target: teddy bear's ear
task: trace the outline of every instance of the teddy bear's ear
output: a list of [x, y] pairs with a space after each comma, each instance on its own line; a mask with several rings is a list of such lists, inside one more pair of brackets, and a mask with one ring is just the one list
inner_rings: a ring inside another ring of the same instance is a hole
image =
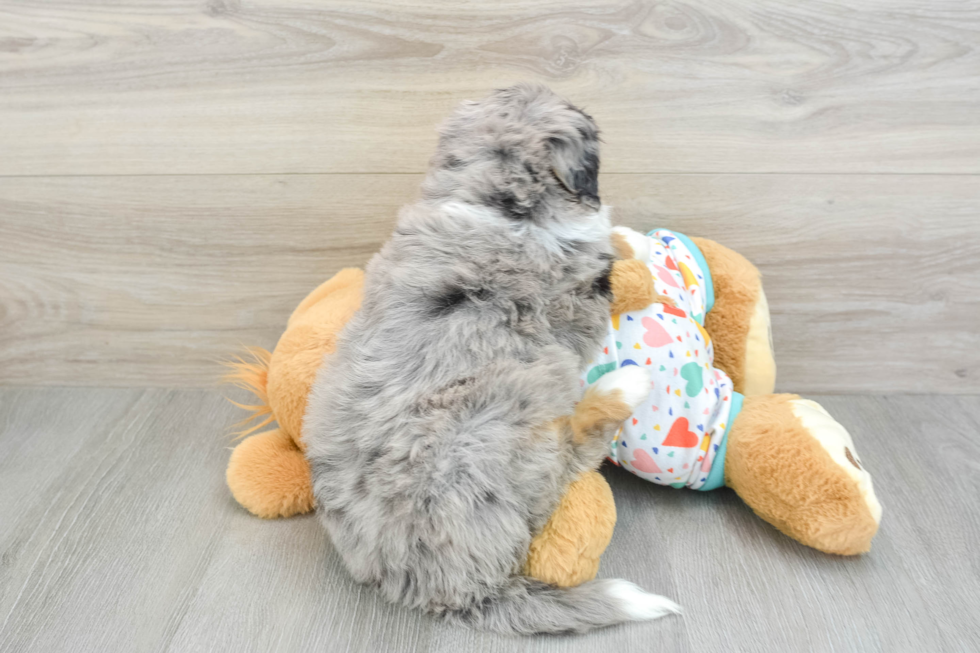
[[598, 175], [599, 171], [598, 139], [596, 135], [574, 142], [559, 138], [550, 138], [548, 142], [552, 161], [552, 173], [562, 188], [570, 194], [574, 200], [596, 210], [600, 209], [600, 201], [598, 193]]

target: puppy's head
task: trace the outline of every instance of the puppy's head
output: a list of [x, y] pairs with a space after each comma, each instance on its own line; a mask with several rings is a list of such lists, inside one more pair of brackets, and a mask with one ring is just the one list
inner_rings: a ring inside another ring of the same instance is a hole
[[599, 150], [598, 128], [592, 118], [541, 85], [522, 84], [497, 91], [483, 100], [464, 102], [441, 127], [439, 144], [423, 189], [424, 196], [433, 200], [453, 199], [498, 208], [510, 219], [541, 221], [573, 213], [595, 213], [600, 207], [598, 192]]

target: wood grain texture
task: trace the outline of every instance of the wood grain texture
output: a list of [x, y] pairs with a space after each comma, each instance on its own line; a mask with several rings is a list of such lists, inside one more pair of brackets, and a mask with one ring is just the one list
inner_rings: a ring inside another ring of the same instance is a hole
[[611, 176], [603, 191], [618, 205], [617, 220], [641, 230], [655, 224], [711, 238], [744, 254], [760, 268], [770, 306], [779, 391], [838, 393], [940, 392], [976, 393], [980, 388], [980, 184], [975, 177], [812, 176], [796, 175], [646, 177]]
[[[283, 175], [0, 179], [0, 385], [210, 385], [220, 376], [218, 362], [245, 345], [274, 346], [291, 310], [308, 291], [344, 266], [363, 265], [389, 235], [399, 206], [416, 196], [419, 175]], [[773, 317], [779, 389], [801, 392], [905, 392], [980, 393], [980, 185], [973, 176], [731, 175], [605, 175], [601, 185], [604, 198], [616, 206], [616, 220], [642, 230], [663, 226], [713, 238], [744, 253], [762, 269]]]
[[599, 576], [627, 578], [679, 601], [686, 615], [614, 628], [580, 637], [510, 638], [475, 632], [384, 603], [375, 592], [352, 582], [314, 516], [269, 522], [252, 517], [234, 503], [222, 482], [229, 438], [222, 434], [239, 413], [211, 391], [0, 388], [0, 650], [20, 653], [213, 651], [496, 652], [537, 651], [548, 652], [824, 651], [868, 653], [910, 651], [971, 651], [980, 648], [978, 585], [980, 581], [980, 510], [975, 499], [980, 493], [980, 397], [816, 397], [850, 430], [884, 507], [883, 523], [870, 555], [848, 559], [824, 555], [795, 543], [762, 522], [728, 490], [700, 493], [655, 486], [614, 468], [605, 470], [617, 500], [619, 522]]
[[959, 0], [890, 0], [805, 2], [689, 0], [685, 2], [509, 0], [494, 3], [397, 0], [393, 2], [333, 1], [143, 0], [131, 3], [3, 0], [0, 13], [0, 175], [346, 172], [422, 172], [433, 148], [435, 126], [458, 101], [519, 80], [545, 80], [596, 115], [607, 141], [605, 169], [612, 172], [980, 172], [980, 2]]
[[229, 413], [216, 398], [197, 393], [148, 392], [132, 390], [81, 393], [53, 390], [44, 393], [5, 391], [0, 398], [0, 560], [0, 651], [159, 650], [167, 644], [213, 555], [214, 541], [231, 515], [220, 469]]

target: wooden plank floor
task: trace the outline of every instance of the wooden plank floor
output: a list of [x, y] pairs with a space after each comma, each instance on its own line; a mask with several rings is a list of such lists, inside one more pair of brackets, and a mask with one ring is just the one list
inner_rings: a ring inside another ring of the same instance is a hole
[[642, 651], [646, 653], [686, 651], [853, 651], [857, 652], [972, 651], [980, 649], [980, 505], [980, 397], [818, 397], [853, 434], [884, 506], [884, 519], [871, 554], [849, 559], [828, 556], [800, 546], [760, 521], [729, 490], [699, 493], [654, 486], [615, 469], [607, 470], [620, 514], [614, 538], [602, 561], [601, 577], [624, 577], [678, 600], [686, 615], [614, 628], [580, 637], [509, 638], [475, 632], [386, 604], [370, 590], [352, 583], [314, 516], [267, 522], [250, 516], [233, 502], [222, 480], [230, 439], [223, 433], [239, 413], [212, 390], [48, 388], [0, 390], [0, 651], [23, 653], [166, 651], [362, 651], [366, 653], [418, 651]]

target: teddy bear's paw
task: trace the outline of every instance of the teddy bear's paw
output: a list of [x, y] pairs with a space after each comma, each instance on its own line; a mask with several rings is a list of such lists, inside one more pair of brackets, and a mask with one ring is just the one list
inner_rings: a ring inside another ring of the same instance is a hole
[[309, 464], [291, 438], [278, 428], [267, 432], [251, 436], [240, 443], [233, 450], [226, 473], [226, 481], [236, 501], [253, 514], [259, 517], [271, 519], [309, 512], [315, 507]]
[[594, 386], [597, 392], [604, 394], [615, 395], [630, 407], [631, 411], [636, 409], [649, 395], [651, 390], [651, 380], [650, 375], [646, 368], [635, 365], [628, 365], [603, 375]]
[[563, 587], [573, 587], [594, 579], [598, 572], [601, 556], [611, 541], [616, 520], [616, 509], [612, 492], [604, 477], [595, 471], [581, 473], [567, 488], [564, 495], [545, 526], [532, 540], [525, 563], [524, 574], [547, 583]]
[[860, 461], [852, 439], [847, 430], [839, 423], [819, 404], [811, 400], [795, 399], [790, 401], [793, 413], [809, 434], [817, 441], [830, 457], [855, 483], [875, 523], [880, 523], [882, 508], [874, 492], [871, 476]]
[[620, 257], [624, 259], [629, 259], [633, 258], [646, 261], [650, 259], [650, 239], [642, 234], [632, 229], [622, 226], [617, 226], [612, 229], [612, 237], [613, 243]]

